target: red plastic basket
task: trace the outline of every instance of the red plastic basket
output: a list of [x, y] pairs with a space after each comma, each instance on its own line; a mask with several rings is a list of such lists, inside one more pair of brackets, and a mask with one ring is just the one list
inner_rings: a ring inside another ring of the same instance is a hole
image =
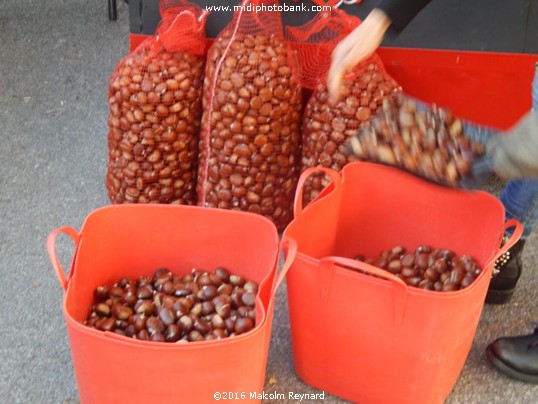
[[[66, 322], [81, 403], [215, 403], [214, 393], [245, 392], [245, 402], [259, 402], [259, 398], [250, 396], [250, 392], [261, 393], [263, 389], [276, 290], [283, 278], [288, 264], [283, 267], [283, 271], [276, 277], [279, 247], [278, 234], [274, 225], [262, 216], [247, 213], [187, 206], [159, 205], [116, 205], [96, 210], [87, 217], [80, 232], [70, 227], [57, 228], [49, 236], [47, 246], [50, 258], [64, 292], [63, 311]], [[157, 268], [166, 267], [178, 275], [190, 273], [192, 267], [211, 270], [218, 266], [228, 267], [235, 273], [256, 281], [260, 284], [256, 305], [256, 327], [248, 333], [220, 340], [176, 344], [135, 340], [112, 333], [95, 330], [82, 324], [93, 301], [93, 292], [98, 285], [110, 284], [122, 277], [135, 278], [150, 274]], [[61, 233], [69, 235], [76, 243], [73, 261], [67, 279], [59, 264], [55, 250], [56, 237]]]
[[[350, 163], [340, 173], [327, 169], [320, 169], [334, 181], [318, 198], [303, 210], [301, 206], [303, 184], [309, 175], [320, 170], [314, 167], [305, 171], [300, 179], [295, 201], [295, 218], [284, 232], [283, 239], [296, 241], [298, 250], [287, 277], [287, 286], [295, 367], [298, 374], [306, 383], [349, 400], [363, 404], [378, 403], [443, 403], [460, 374], [473, 341], [495, 260], [516, 242], [522, 233], [522, 227], [515, 219], [504, 224], [504, 208], [496, 198], [484, 192], [468, 192], [435, 185], [393, 168], [367, 163]], [[468, 288], [453, 292], [435, 292], [409, 287], [400, 278], [376, 267], [344, 257], [353, 257], [360, 253], [368, 257], [377, 257], [381, 250], [401, 244], [410, 251], [423, 244], [454, 250], [457, 255], [470, 254], [484, 270]], [[504, 229], [513, 226], [515, 230], [508, 243], [499, 248]]]

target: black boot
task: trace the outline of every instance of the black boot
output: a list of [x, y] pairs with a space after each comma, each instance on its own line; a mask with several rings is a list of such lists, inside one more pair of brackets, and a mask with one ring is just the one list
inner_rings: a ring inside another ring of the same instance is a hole
[[490, 283], [486, 297], [486, 303], [499, 304], [507, 303], [511, 298], [514, 292], [522, 271], [522, 253], [525, 242], [524, 238], [520, 240], [496, 261], [493, 271], [493, 275]]
[[487, 357], [495, 367], [504, 373], [516, 379], [531, 383], [538, 383], [538, 326], [531, 335], [500, 338], [489, 344], [486, 350]]

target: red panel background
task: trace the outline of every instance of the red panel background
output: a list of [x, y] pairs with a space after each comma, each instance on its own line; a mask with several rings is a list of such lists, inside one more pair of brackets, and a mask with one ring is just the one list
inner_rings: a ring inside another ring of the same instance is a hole
[[459, 116], [483, 124], [503, 128], [511, 127], [531, 106], [531, 85], [534, 73], [534, 64], [538, 59], [538, 55], [438, 50], [399, 48], [381, 48], [379, 53], [390, 73], [402, 86], [405, 92], [425, 101], [450, 107]]

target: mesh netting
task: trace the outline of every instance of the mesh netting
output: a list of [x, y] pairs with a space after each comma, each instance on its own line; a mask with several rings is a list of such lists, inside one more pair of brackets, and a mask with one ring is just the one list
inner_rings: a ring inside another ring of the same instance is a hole
[[210, 13], [195, 4], [180, 0], [161, 0], [160, 5], [160, 11], [162, 18], [156, 32], [165, 49], [170, 52], [176, 52], [180, 51], [193, 55], [205, 55], [206, 40], [205, 33], [206, 18]]
[[[297, 54], [302, 85], [315, 89], [304, 110], [302, 129], [302, 144], [301, 171], [314, 166], [328, 167], [340, 171], [347, 163], [357, 160], [346, 152], [345, 141], [357, 134], [360, 126], [369, 120], [372, 115], [381, 107], [384, 98], [393, 96], [402, 90], [394, 79], [387, 74], [379, 57], [375, 54], [359, 64], [345, 76], [339, 100], [334, 104], [330, 104], [326, 80], [331, 61], [331, 56], [335, 46], [361, 22], [357, 19], [337, 9], [330, 12], [322, 12], [306, 25], [288, 29], [287, 33]], [[330, 178], [322, 174], [313, 174], [305, 183], [303, 196], [305, 204], [309, 202], [330, 182]]]
[[292, 206], [299, 168], [301, 89], [292, 72], [294, 67], [290, 57], [290, 50], [283, 36], [280, 14], [274, 11], [254, 12], [256, 6], [278, 5], [275, 1], [243, 1], [241, 9], [236, 12], [232, 21], [221, 33], [209, 50], [204, 83], [204, 113], [200, 135], [200, 159], [197, 191], [199, 204], [205, 206], [247, 211], [264, 215], [273, 221], [280, 230], [292, 219]]
[[195, 190], [198, 152], [198, 134], [202, 112], [202, 89], [205, 60], [204, 55], [206, 44], [204, 34], [207, 12], [197, 6], [180, 0], [172, 1], [161, 1], [162, 21], [158, 27], [156, 36], [148, 39], [133, 52], [121, 61], [109, 80], [109, 133], [108, 138], [109, 160], [106, 184], [108, 195], [112, 203], [165, 203], [196, 204], [196, 194]]
[[295, 55], [298, 67], [297, 72], [297, 77], [302, 87], [309, 89], [315, 89], [322, 78], [326, 77], [330, 67], [332, 53], [337, 44], [360, 24], [360, 20], [356, 17], [350, 15], [340, 10], [334, 8], [330, 11], [323, 11], [316, 15], [311, 21], [304, 25], [298, 27], [286, 26], [286, 36]]

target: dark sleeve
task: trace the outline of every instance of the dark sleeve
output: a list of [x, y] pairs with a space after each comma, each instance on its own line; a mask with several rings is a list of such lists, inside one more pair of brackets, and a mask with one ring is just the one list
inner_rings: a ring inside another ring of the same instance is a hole
[[381, 0], [375, 7], [385, 12], [392, 21], [392, 27], [399, 31], [403, 30], [415, 17], [431, 0]]

